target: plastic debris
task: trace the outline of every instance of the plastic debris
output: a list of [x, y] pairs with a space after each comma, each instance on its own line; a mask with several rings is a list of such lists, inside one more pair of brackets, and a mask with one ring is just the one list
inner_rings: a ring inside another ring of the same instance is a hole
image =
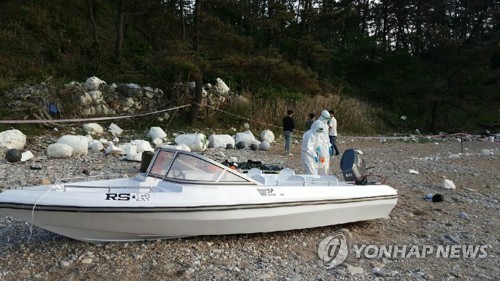
[[444, 179], [442, 184], [442, 188], [447, 189], [454, 189], [456, 188], [455, 185], [452, 181], [445, 178]]

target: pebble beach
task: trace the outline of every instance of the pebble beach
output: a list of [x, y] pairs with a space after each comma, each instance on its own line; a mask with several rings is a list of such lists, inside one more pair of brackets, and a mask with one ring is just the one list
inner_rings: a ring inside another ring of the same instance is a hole
[[[388, 218], [347, 224], [282, 232], [241, 235], [207, 236], [165, 240], [94, 244], [73, 240], [47, 231], [14, 218], [0, 215], [0, 280], [297, 280], [500, 280], [500, 143], [474, 138], [464, 142], [454, 138], [423, 138], [419, 139], [378, 137], [365, 138], [341, 136], [337, 139], [341, 151], [352, 148], [361, 150], [369, 171], [374, 178], [397, 189], [399, 194], [398, 203]], [[49, 135], [29, 139], [27, 146], [36, 157], [24, 163], [10, 163], [0, 159], [0, 189], [16, 188], [49, 183], [61, 178], [109, 174], [132, 176], [139, 172], [140, 164], [98, 152], [68, 159], [47, 159], [44, 153], [46, 146], [54, 141]], [[219, 162], [235, 157], [241, 162], [252, 160], [293, 169], [298, 173], [303, 172], [300, 162], [300, 142], [293, 143], [292, 155], [283, 155], [283, 141], [278, 140], [268, 151], [209, 149], [201, 153]], [[325, 267], [318, 255], [318, 246], [323, 239], [339, 233], [347, 239], [349, 254], [344, 262], [332, 268]], [[454, 246], [458, 249], [468, 246], [481, 251], [466, 256], [461, 252], [445, 256], [436, 254], [437, 247], [450, 248]], [[391, 246], [406, 247], [406, 253], [389, 257], [375, 254], [382, 246]], [[335, 157], [332, 164], [332, 172], [341, 179], [340, 157]], [[457, 189], [443, 189], [443, 178], [452, 180]], [[443, 202], [433, 202], [424, 198], [429, 195], [442, 194]], [[408, 249], [417, 248], [417, 253], [408, 256]], [[422, 248], [434, 251], [423, 256]]]

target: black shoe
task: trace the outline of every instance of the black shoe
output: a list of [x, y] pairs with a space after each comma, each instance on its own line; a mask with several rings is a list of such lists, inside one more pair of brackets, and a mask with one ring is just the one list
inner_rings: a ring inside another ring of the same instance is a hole
[[335, 156], [337, 156], [341, 153], [337, 152], [336, 151]]

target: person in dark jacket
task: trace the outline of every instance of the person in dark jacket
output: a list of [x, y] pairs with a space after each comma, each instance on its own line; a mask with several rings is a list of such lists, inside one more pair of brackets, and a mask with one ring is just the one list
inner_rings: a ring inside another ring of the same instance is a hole
[[305, 123], [306, 129], [306, 131], [312, 128], [311, 127], [311, 126], [315, 120], [315, 113], [312, 113], [312, 112], [308, 114], [308, 119]]
[[287, 117], [286, 115], [283, 119], [283, 132], [285, 139], [285, 155], [292, 155], [290, 150], [291, 148], [292, 137], [292, 133], [295, 128], [295, 124], [293, 118], [292, 119], [293, 111], [294, 110], [288, 110], [287, 113]]

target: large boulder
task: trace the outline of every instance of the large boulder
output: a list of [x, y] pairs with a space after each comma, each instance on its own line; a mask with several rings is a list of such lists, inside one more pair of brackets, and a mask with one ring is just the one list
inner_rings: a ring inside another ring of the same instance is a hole
[[60, 143], [68, 145], [73, 148], [72, 149], [72, 155], [86, 155], [88, 152], [89, 145], [89, 141], [87, 137], [83, 136], [75, 135], [64, 135], [58, 139], [57, 143]]
[[123, 129], [122, 129], [117, 125], [113, 123], [111, 123], [108, 128], [108, 132], [109, 131], [115, 136], [120, 136], [123, 131]]
[[103, 127], [96, 123], [89, 123], [83, 125], [83, 131], [88, 134], [93, 135], [101, 135], [104, 131]]
[[101, 151], [104, 149], [103, 143], [101, 141], [97, 140], [93, 140], [89, 142], [89, 147], [91, 151], [96, 151], [94, 152]]
[[252, 132], [249, 130], [235, 134], [235, 143], [237, 144], [240, 142], [244, 142], [246, 147], [250, 147], [251, 144], [255, 143], [259, 143], [256, 139]]
[[95, 91], [99, 90], [100, 85], [102, 84], [106, 84], [106, 82], [102, 80], [97, 77], [93, 76], [93, 77], [88, 78], [85, 83], [85, 87], [89, 90], [91, 91]]
[[137, 146], [137, 153], [141, 153], [145, 151], [149, 151], [153, 152], [154, 150], [151, 145], [149, 141], [143, 140], [138, 139], [136, 140], [131, 141], [131, 144]]
[[6, 131], [0, 132], [0, 147], [3, 147], [9, 149], [17, 149], [21, 150], [23, 149], [25, 144], [26, 144], [26, 137], [21, 131], [14, 129], [10, 130]]
[[226, 148], [228, 144], [232, 145], [234, 148], [235, 144], [235, 141], [232, 136], [225, 134], [213, 134], [209, 136], [209, 147], [218, 148]]
[[267, 151], [270, 149], [270, 143], [267, 141], [265, 140], [261, 142], [259, 148], [260, 150]]
[[266, 141], [270, 143], [273, 143], [275, 139], [274, 133], [270, 130], [263, 130], [260, 134], [260, 140], [262, 141]]
[[160, 148], [166, 148], [180, 150], [186, 151], [190, 152], [191, 150], [187, 145], [183, 144], [177, 145], [164, 144], [160, 146], [162, 147]]
[[153, 140], [154, 140], [158, 138], [162, 139], [167, 137], [167, 135], [163, 129], [159, 127], [151, 127], [148, 133], [148, 137], [149, 137]]
[[72, 147], [66, 144], [62, 143], [56, 143], [48, 145], [46, 153], [48, 158], [70, 158], [72, 155]]
[[5, 155], [5, 158], [8, 162], [13, 163], [21, 161], [22, 157], [22, 152], [18, 149], [12, 148], [7, 151]]
[[221, 78], [217, 78], [215, 87], [218, 94], [223, 95], [227, 95], [229, 93], [230, 89], [226, 84]]
[[205, 135], [200, 133], [195, 133], [197, 134], [186, 134], [178, 135], [175, 139], [175, 143], [179, 145], [184, 144], [189, 147], [191, 151], [198, 152], [200, 152], [205, 151], [208, 145], [208, 142]]

